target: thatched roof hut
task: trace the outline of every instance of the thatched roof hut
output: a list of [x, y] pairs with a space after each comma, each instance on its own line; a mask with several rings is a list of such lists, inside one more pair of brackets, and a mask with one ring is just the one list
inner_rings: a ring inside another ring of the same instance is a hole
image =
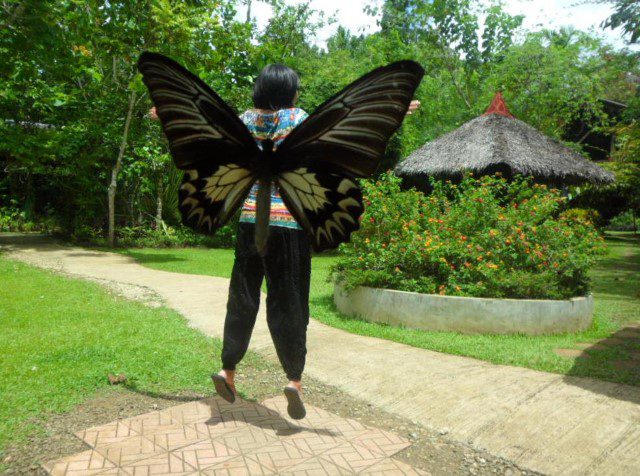
[[460, 177], [464, 171], [470, 171], [478, 175], [492, 174], [498, 171], [508, 177], [517, 174], [532, 176], [537, 181], [558, 185], [586, 183], [603, 184], [614, 182], [614, 175], [603, 169], [560, 142], [545, 135], [524, 122], [512, 116], [499, 92], [486, 113], [464, 124], [457, 129], [429, 142], [414, 152], [396, 167], [396, 174], [405, 179], [412, 185], [425, 185], [429, 176], [455, 179]]

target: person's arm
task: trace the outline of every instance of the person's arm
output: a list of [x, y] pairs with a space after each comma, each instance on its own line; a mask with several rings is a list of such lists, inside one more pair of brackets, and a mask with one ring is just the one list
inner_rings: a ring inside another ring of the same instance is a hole
[[416, 100], [412, 100], [407, 111], [406, 115], [410, 115], [419, 108], [421, 104], [420, 101]]
[[[412, 100], [410, 104], [406, 114], [410, 115], [419, 108], [421, 104], [419, 100]], [[159, 120], [157, 113], [155, 105], [149, 111], [149, 115], [150, 119], [155, 120]], [[247, 111], [245, 111], [240, 117], [244, 123], [244, 118]], [[308, 116], [305, 112], [304, 114], [304, 119]]]

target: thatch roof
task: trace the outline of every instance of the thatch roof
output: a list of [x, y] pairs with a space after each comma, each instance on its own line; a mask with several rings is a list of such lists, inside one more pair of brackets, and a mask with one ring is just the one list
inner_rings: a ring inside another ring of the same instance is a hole
[[560, 184], [577, 184], [587, 182], [598, 184], [612, 183], [615, 175], [603, 169], [560, 142], [545, 135], [510, 114], [499, 92], [486, 113], [464, 124], [460, 127], [426, 144], [414, 152], [396, 167], [396, 174], [413, 182], [424, 180], [429, 176], [452, 178], [461, 176], [464, 171], [470, 171], [476, 174], [489, 174], [500, 172], [507, 176], [518, 174], [530, 176], [539, 181]]

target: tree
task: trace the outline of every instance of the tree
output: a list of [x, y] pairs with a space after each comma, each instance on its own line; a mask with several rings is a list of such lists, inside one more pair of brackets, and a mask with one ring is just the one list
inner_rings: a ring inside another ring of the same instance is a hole
[[629, 37], [628, 41], [632, 44], [637, 43], [640, 38], [640, 0], [615, 0], [607, 2], [614, 4], [614, 13], [602, 23], [603, 28], [609, 28], [614, 29], [621, 27], [625, 35]]
[[[232, 1], [206, 0], [179, 2], [164, 0], [133, 0], [109, 2], [70, 0], [58, 0], [49, 2], [20, 2], [20, 8], [3, 5], [9, 23], [0, 33], [0, 72], [11, 80], [1, 85], [1, 115], [17, 124], [47, 123], [54, 127], [46, 129], [18, 127], [3, 122], [0, 126], [5, 133], [0, 140], [0, 150], [10, 176], [0, 184], [7, 183], [13, 194], [21, 192], [15, 184], [20, 176], [26, 176], [29, 182], [42, 181], [40, 197], [59, 212], [66, 227], [72, 230], [81, 225], [100, 226], [107, 221], [110, 241], [114, 240], [119, 204], [116, 192], [121, 168], [129, 163], [130, 144], [138, 139], [146, 110], [150, 107], [135, 67], [138, 54], [145, 49], [160, 51], [192, 66], [205, 77], [226, 78], [218, 87], [219, 91], [238, 97], [245, 97], [247, 56], [236, 53], [250, 48], [250, 25], [235, 22]], [[160, 130], [156, 129], [154, 141], [161, 141]]]
[[[285, 62], [301, 75], [300, 107], [310, 111], [350, 82], [373, 68], [408, 57], [421, 63], [427, 72], [416, 94], [423, 106], [407, 120], [392, 140], [382, 166], [387, 168], [427, 141], [446, 133], [483, 111], [496, 91], [502, 89], [515, 115], [559, 138], [569, 122], [579, 116], [602, 128], [608, 124], [598, 99], [603, 97], [629, 103], [637, 88], [627, 79], [639, 74], [636, 54], [607, 47], [581, 31], [565, 29], [528, 34], [515, 41], [523, 18], [509, 15], [499, 1], [481, 3], [470, 0], [385, 0], [378, 11], [367, 7], [369, 13], [380, 14], [380, 32], [356, 35], [341, 27], [328, 41], [326, 51], [316, 46], [314, 38], [321, 27], [332, 20], [316, 12], [311, 1], [291, 6], [283, 0], [260, 0], [272, 6], [274, 14], [263, 31], [257, 31], [252, 17], [236, 19], [235, 5], [255, 6], [256, 0], [119, 0], [107, 2], [96, 0], [0, 1], [0, 143], [0, 214], [3, 206], [19, 207], [31, 217], [51, 213], [70, 234], [89, 229], [105, 231], [115, 239], [119, 226], [149, 226], [176, 223], [179, 173], [170, 163], [160, 125], [144, 117], [151, 104], [134, 65], [140, 52], [145, 49], [167, 54], [201, 77], [230, 104], [240, 110], [251, 106], [251, 86], [260, 69], [269, 62]], [[633, 127], [616, 131], [627, 158], [635, 153]], [[623, 125], [637, 124], [630, 119]]]
[[477, 106], [476, 113], [480, 113], [489, 103], [495, 92], [502, 91], [512, 111], [517, 117], [525, 119], [528, 123], [549, 135], [560, 138], [568, 125], [577, 119], [584, 119], [594, 124], [598, 124], [606, 120], [599, 100], [605, 95], [603, 74], [608, 66], [600, 52], [601, 46], [599, 41], [584, 33], [574, 35], [570, 41], [555, 41], [558, 37], [555, 33], [544, 31], [536, 33], [529, 34], [521, 45], [514, 45], [506, 52], [502, 61], [492, 65], [483, 86], [484, 93]]

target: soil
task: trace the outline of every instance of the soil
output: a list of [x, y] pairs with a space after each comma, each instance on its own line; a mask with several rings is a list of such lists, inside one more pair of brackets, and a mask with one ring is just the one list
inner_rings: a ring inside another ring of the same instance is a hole
[[[304, 397], [307, 402], [342, 416], [355, 419], [365, 424], [390, 431], [409, 439], [412, 445], [394, 457], [434, 475], [514, 475], [540, 474], [520, 468], [506, 460], [492, 455], [480, 449], [448, 439], [446, 430], [436, 432], [381, 410], [363, 401], [358, 400], [330, 386], [308, 379], [304, 386]], [[4, 474], [15, 475], [46, 475], [40, 464], [88, 449], [87, 445], [73, 434], [77, 431], [107, 423], [116, 419], [129, 417], [209, 396], [191, 393], [159, 397], [142, 394], [120, 386], [114, 386], [103, 390], [90, 399], [63, 414], [43, 415], [33, 422], [43, 430], [29, 436], [24, 442], [5, 448], [2, 461], [7, 467]], [[283, 377], [281, 369], [270, 365], [266, 370], [238, 369], [237, 382], [244, 397], [251, 400], [260, 401], [279, 394]], [[243, 388], [242, 382], [251, 382], [251, 389]]]

